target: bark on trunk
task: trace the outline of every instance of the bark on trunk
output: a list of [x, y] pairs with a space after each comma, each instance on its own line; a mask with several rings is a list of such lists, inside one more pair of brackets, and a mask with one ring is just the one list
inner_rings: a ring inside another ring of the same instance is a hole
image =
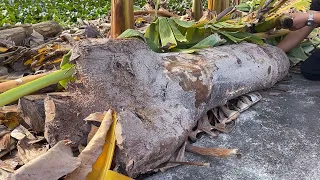
[[286, 55], [278, 48], [266, 45], [262, 46], [246, 43], [205, 49], [196, 54], [186, 54], [176, 53], [158, 54], [153, 52], [142, 42], [138, 40], [119, 40], [94, 39], [81, 42], [73, 49], [72, 60], [76, 62], [78, 81], [69, 88], [75, 95], [73, 100], [81, 109], [82, 115], [87, 116], [93, 112], [102, 112], [111, 107], [117, 110], [119, 119], [116, 132], [117, 146], [116, 160], [131, 177], [153, 170], [163, 163], [169, 160], [174, 153], [185, 141], [189, 132], [195, 125], [197, 120], [210, 109], [224, 104], [229, 100], [249, 92], [270, 87], [287, 75], [289, 67], [289, 61]]
[[67, 93], [54, 93], [49, 95], [44, 99], [45, 119], [45, 127], [44, 136], [48, 142], [52, 147], [60, 141], [63, 140], [68, 139], [72, 141], [71, 147], [77, 148], [79, 144], [86, 144], [88, 135], [90, 130], [90, 125], [83, 120], [84, 118], [79, 112], [77, 108], [77, 104], [72, 102], [72, 96]]
[[62, 32], [63, 29], [61, 25], [54, 21], [46, 21], [48, 22], [44, 22], [32, 25], [21, 25], [21, 27], [16, 27], [8, 29], [0, 30], [0, 39], [7, 39], [11, 40], [15, 42], [15, 45], [20, 46], [24, 44], [24, 40], [29, 37], [33, 33], [33, 29], [39, 33], [43, 36], [47, 38], [53, 37]]

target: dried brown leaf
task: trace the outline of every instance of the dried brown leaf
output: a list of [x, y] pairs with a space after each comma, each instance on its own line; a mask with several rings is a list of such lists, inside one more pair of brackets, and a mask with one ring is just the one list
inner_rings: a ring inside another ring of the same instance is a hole
[[13, 150], [14, 149], [16, 148], [16, 143], [15, 145], [16, 141], [13, 139], [11, 139], [11, 144], [9, 148], [4, 150], [0, 150], [0, 159], [2, 157]]
[[30, 144], [27, 142], [31, 141], [26, 138], [25, 138], [21, 140], [17, 143], [18, 155], [20, 158], [25, 164], [34, 159], [40, 155], [45, 154], [48, 150], [49, 148], [40, 144]]
[[4, 107], [0, 110], [0, 124], [3, 124], [10, 129], [14, 129], [16, 127], [20, 124], [21, 117], [20, 116], [15, 109], [8, 109]]
[[9, 179], [9, 178], [12, 173], [8, 172], [4, 170], [0, 169], [0, 178], [1, 180], [5, 180]]
[[80, 161], [78, 158], [74, 157], [70, 146], [66, 145], [64, 141], [60, 141], [46, 153], [39, 156], [26, 164], [17, 170], [11, 177], [12, 180], [31, 179], [39, 179], [52, 180], [56, 180], [69, 173], [73, 171], [80, 165]]
[[90, 114], [87, 118], [83, 119], [86, 121], [95, 121], [101, 123], [106, 113], [106, 112], [101, 113], [103, 112], [97, 112], [95, 113]]
[[14, 170], [11, 166], [4, 162], [5, 161], [0, 160], [0, 169], [2, 169], [9, 172], [14, 172]]
[[1, 150], [5, 150], [9, 149], [9, 148], [11, 144], [11, 138], [10, 133], [8, 133], [4, 135], [0, 138], [0, 152]]
[[24, 164], [20, 158], [18, 156], [18, 150], [15, 149], [11, 151], [10, 154], [8, 154], [2, 158], [3, 162], [9, 165], [12, 169], [16, 169], [17, 166], [21, 166], [24, 165]]
[[2, 125], [0, 125], [0, 137], [1, 137], [6, 134], [9, 133], [11, 132], [8, 130], [6, 126]]
[[0, 113], [4, 113], [5, 115], [5, 113], [14, 112], [18, 112], [18, 106], [16, 105], [12, 105], [10, 106], [6, 106], [0, 107]]

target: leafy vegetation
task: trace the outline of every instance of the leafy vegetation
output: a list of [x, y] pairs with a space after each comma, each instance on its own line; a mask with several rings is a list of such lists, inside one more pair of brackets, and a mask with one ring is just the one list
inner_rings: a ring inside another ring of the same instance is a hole
[[68, 25], [76, 22], [77, 18], [92, 19], [105, 16], [110, 8], [110, 0], [76, 0], [72, 1], [66, 0], [57, 0], [53, 1], [49, 0], [2, 0], [0, 3], [0, 25], [8, 24], [25, 23], [35, 23], [47, 20], [55, 20], [60, 23], [64, 25]]
[[[253, 13], [242, 12], [242, 14], [236, 13], [230, 9], [229, 13], [221, 13], [224, 15], [217, 15], [213, 14], [209, 16], [205, 16], [198, 21], [185, 21], [178, 18], [169, 18], [159, 17], [154, 20], [145, 32], [144, 37], [145, 40], [152, 49], [157, 52], [176, 51], [193, 52], [198, 49], [222, 44], [233, 43], [237, 43], [245, 41], [258, 44], [264, 44], [264, 39], [269, 38], [264, 36], [267, 33], [276, 32], [276, 29], [287, 28], [287, 24], [292, 24], [292, 19], [285, 15], [288, 9], [293, 8], [297, 10], [302, 10], [310, 5], [308, 0], [295, 0], [289, 1], [287, 5], [283, 7], [283, 1], [277, 1], [261, 1], [262, 4], [256, 2], [251, 5], [249, 11]], [[137, 38], [143, 36], [133, 30], [127, 30], [120, 38], [133, 36]], [[239, 5], [250, 5], [249, 3]]]
[[[0, 27], [6, 24], [27, 23], [35, 23], [48, 20], [54, 20], [65, 26], [76, 22], [77, 18], [86, 19], [94, 19], [98, 18], [105, 17], [110, 9], [111, 4], [111, 0], [75, 0], [71, 1], [67, 0], [53, 0], [55, 1], [47, 0], [0, 0]], [[191, 8], [192, 0], [168, 0], [168, 10], [174, 12], [181, 14], [187, 9]], [[146, 3], [146, 0], [135, 0], [135, 5], [141, 7]], [[202, 0], [205, 6], [206, 4], [206, 0]]]

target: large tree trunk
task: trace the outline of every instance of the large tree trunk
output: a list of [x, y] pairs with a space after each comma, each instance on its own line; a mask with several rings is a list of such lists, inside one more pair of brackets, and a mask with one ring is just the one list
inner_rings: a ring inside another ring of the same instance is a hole
[[134, 177], [139, 174], [151, 171], [168, 160], [187, 138], [189, 132], [195, 125], [197, 120], [210, 109], [224, 104], [229, 100], [249, 92], [270, 87], [287, 75], [289, 64], [288, 57], [279, 49], [268, 45], [262, 46], [246, 43], [205, 49], [196, 54], [169, 53], [165, 54], [158, 54], [153, 52], [142, 42], [138, 40], [119, 40], [94, 39], [81, 42], [73, 50], [72, 59], [76, 62], [78, 81], [69, 88], [75, 95], [73, 100], [80, 107], [82, 116], [86, 116], [93, 112], [104, 111], [111, 107], [117, 110], [119, 119], [116, 132], [117, 144], [117, 160], [130, 176]]

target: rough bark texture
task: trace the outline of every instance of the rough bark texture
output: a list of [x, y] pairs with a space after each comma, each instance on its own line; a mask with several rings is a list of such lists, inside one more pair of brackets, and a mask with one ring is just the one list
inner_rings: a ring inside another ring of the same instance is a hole
[[17, 46], [23, 45], [26, 38], [30, 37], [34, 30], [41, 34], [43, 36], [47, 38], [53, 37], [60, 33], [63, 29], [61, 25], [54, 21], [46, 21], [48, 22], [44, 22], [32, 25], [22, 25], [21, 27], [17, 27], [8, 29], [0, 30], [0, 39], [8, 39], [14, 41]]
[[28, 27], [18, 27], [10, 29], [1, 30], [0, 33], [0, 39], [8, 39], [14, 41], [17, 46], [23, 45], [23, 41], [29, 36], [32, 34], [33, 30], [30, 26], [26, 26]]
[[72, 102], [70, 94], [60, 94], [52, 95], [52, 94], [44, 99], [45, 119], [45, 129], [44, 136], [50, 145], [52, 147], [60, 141], [68, 139], [73, 142], [72, 147], [78, 147], [79, 144], [86, 144], [87, 136], [90, 130], [90, 126], [83, 120], [85, 118], [79, 112], [75, 106], [78, 104]]
[[36, 31], [42, 35], [47, 38], [54, 37], [58, 34], [63, 31], [63, 29], [61, 25], [54, 21], [46, 21], [48, 22], [43, 22], [36, 24], [32, 25], [32, 28]]
[[260, 46], [248, 43], [204, 49], [197, 54], [182, 54], [176, 53], [158, 54], [153, 52], [142, 42], [138, 40], [118, 40], [96, 39], [81, 42], [73, 49], [72, 60], [76, 62], [78, 80], [69, 90], [74, 93], [74, 100], [78, 105], [82, 113], [86, 116], [93, 112], [102, 112], [111, 107], [117, 110], [119, 119], [116, 130], [117, 148], [116, 160], [130, 176], [134, 177], [139, 174], [153, 170], [163, 163], [169, 160], [174, 153], [183, 143], [187, 139], [187, 135], [200, 117], [210, 109], [224, 104], [229, 100], [246, 93], [253, 91], [270, 87], [287, 75], [289, 63], [286, 55], [276, 47], [268, 46]]

